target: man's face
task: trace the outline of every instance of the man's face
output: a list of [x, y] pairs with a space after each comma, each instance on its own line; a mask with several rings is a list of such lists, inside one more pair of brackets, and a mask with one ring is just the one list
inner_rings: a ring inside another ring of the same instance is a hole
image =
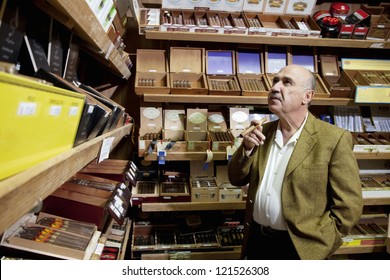
[[282, 116], [302, 109], [303, 103], [304, 98], [308, 88], [307, 82], [309, 78], [309, 73], [307, 73], [305, 69], [292, 65], [283, 68], [277, 75], [273, 78], [272, 85], [270, 92], [268, 96], [268, 106], [271, 112], [272, 112], [278, 116]]

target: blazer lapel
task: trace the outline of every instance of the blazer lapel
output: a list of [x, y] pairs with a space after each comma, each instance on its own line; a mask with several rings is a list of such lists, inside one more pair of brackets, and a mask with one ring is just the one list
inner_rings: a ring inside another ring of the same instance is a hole
[[299, 138], [292, 154], [288, 165], [286, 171], [285, 176], [287, 176], [304, 160], [311, 151], [314, 146], [315, 146], [317, 141], [315, 137], [311, 136], [317, 131], [314, 124], [315, 117], [309, 113], [308, 118]]

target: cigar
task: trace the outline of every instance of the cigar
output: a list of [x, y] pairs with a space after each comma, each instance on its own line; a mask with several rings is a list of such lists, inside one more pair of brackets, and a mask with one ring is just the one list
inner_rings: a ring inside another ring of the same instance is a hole
[[239, 136], [239, 137], [243, 137], [248, 134], [250, 133], [260, 126], [268, 119], [264, 118], [263, 118], [259, 121], [261, 122], [257, 125], [252, 125], [243, 131]]

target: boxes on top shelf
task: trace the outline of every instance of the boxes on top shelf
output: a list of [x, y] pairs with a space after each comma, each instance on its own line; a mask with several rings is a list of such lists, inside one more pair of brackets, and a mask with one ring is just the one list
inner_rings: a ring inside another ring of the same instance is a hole
[[233, 96], [241, 95], [241, 90], [236, 76], [235, 59], [235, 51], [225, 50], [206, 50], [206, 69], [207, 79], [209, 91], [209, 95], [235, 95]]
[[264, 73], [264, 62], [263, 55], [261, 51], [257, 51], [255, 52], [242, 50], [244, 51], [236, 51], [237, 77], [241, 87], [242, 91], [242, 95], [247, 96], [267, 96], [270, 88], [267, 80]]
[[168, 69], [166, 50], [138, 49], [137, 49], [136, 69], [135, 86], [135, 91], [138, 95], [149, 94], [169, 94], [170, 92], [169, 83], [170, 85], [170, 79]]
[[192, 48], [170, 47], [170, 88], [171, 94], [191, 94], [204, 95], [208, 94], [207, 81], [205, 75], [205, 48]]
[[353, 97], [353, 93], [351, 88], [348, 84], [344, 77], [340, 73], [340, 69], [338, 63], [338, 57], [334, 55], [320, 55], [321, 71], [322, 80], [328, 89], [330, 93], [330, 97], [334, 97], [351, 98]]

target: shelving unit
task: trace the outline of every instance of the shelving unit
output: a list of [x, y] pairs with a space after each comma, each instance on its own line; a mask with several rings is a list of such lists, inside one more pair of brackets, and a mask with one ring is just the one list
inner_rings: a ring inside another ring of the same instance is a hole
[[109, 137], [115, 137], [112, 146], [115, 147], [123, 137], [130, 134], [133, 124], [128, 124], [80, 145], [70, 150], [32, 167], [11, 177], [0, 181], [0, 233], [2, 233], [22, 216], [35, 207], [62, 184], [72, 176], [97, 157], [102, 144], [103, 140]]
[[43, 11], [54, 17], [58, 21], [71, 30], [75, 31], [80, 37], [90, 44], [90, 48], [93, 48], [100, 58], [105, 61], [108, 66], [125, 79], [129, 78], [131, 74], [130, 70], [99, 22], [98, 20], [89, 7], [86, 1], [49, 0], [34, 0], [34, 4], [38, 6]]

